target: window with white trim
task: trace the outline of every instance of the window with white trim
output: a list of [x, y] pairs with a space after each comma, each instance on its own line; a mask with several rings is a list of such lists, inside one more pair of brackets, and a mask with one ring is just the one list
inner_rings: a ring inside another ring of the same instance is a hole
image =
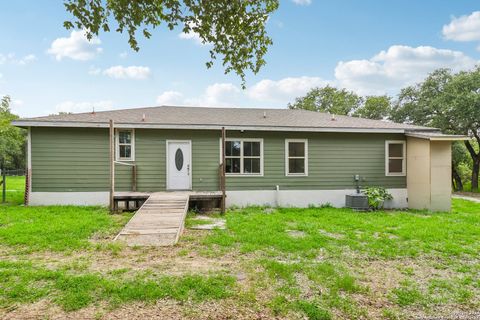
[[227, 139], [225, 142], [225, 170], [227, 175], [263, 175], [263, 139]]
[[134, 131], [125, 129], [118, 129], [116, 137], [116, 159], [120, 161], [134, 161], [134, 154], [135, 150], [134, 145]]
[[285, 152], [286, 176], [308, 176], [308, 139], [286, 139], [285, 142]]
[[385, 158], [386, 176], [404, 176], [406, 173], [406, 145], [405, 141], [386, 141], [385, 148]]

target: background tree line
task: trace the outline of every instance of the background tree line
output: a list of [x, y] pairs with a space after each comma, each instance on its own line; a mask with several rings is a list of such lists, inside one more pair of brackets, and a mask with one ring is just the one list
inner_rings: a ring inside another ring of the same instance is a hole
[[2, 166], [6, 169], [21, 169], [25, 168], [26, 138], [26, 134], [25, 130], [12, 126], [11, 123], [13, 120], [18, 119], [18, 116], [11, 113], [10, 104], [11, 100], [9, 96], [4, 96], [0, 102], [0, 166]]
[[439, 69], [433, 72], [422, 82], [402, 89], [396, 98], [385, 96], [370, 96], [362, 97], [350, 91], [329, 86], [311, 89], [305, 96], [296, 98], [294, 102], [287, 106], [292, 109], [304, 109], [341, 115], [347, 115], [380, 120], [380, 119], [439, 128], [442, 132], [452, 134], [467, 135], [472, 139], [462, 142], [454, 142], [452, 152], [452, 179], [454, 188], [460, 191], [466, 189], [473, 191], [478, 191], [480, 164], [480, 66], [472, 70], [455, 73], [448, 69]]

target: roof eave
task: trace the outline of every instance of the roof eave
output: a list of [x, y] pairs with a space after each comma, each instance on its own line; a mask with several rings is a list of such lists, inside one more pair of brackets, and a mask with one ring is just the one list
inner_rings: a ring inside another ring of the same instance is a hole
[[463, 141], [471, 139], [467, 136], [459, 135], [450, 135], [444, 134], [446, 135], [437, 135], [439, 136], [411, 132], [407, 132], [405, 135], [408, 137], [410, 137], [428, 140], [433, 141]]
[[[309, 132], [338, 132], [361, 133], [404, 133], [415, 129], [395, 128], [366, 128], [344, 127], [309, 127], [287, 126], [256, 126], [234, 125], [226, 125], [178, 124], [166, 124], [144, 123], [117, 123], [115, 123], [115, 128], [164, 129], [183, 129], [212, 130], [219, 130], [223, 127], [228, 130], [270, 131], [286, 131]], [[24, 120], [16, 120], [11, 123], [19, 127], [64, 127], [77, 128], [81, 127], [94, 128], [108, 128], [110, 123], [104, 122], [85, 122], [63, 121], [46, 121]], [[439, 131], [434, 128], [417, 129], [417, 130], [428, 131]]]

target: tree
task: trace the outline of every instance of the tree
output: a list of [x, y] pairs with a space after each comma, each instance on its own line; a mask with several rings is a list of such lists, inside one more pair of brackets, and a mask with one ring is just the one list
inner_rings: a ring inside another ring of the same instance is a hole
[[203, 43], [211, 44], [210, 59], [206, 64], [209, 69], [218, 55], [222, 56], [225, 73], [234, 72], [241, 77], [243, 84], [245, 83], [245, 71], [250, 70], [256, 74], [265, 63], [264, 57], [272, 41], [266, 32], [266, 23], [270, 14], [278, 8], [280, 0], [226, 0], [204, 1], [178, 0], [137, 0], [133, 1], [119, 0], [65, 0], [64, 4], [67, 11], [73, 15], [74, 21], [64, 21], [64, 26], [68, 29], [77, 28], [86, 30], [87, 38], [91, 39], [94, 35], [98, 35], [100, 31], [108, 32], [113, 28], [119, 33], [128, 32], [130, 47], [138, 52], [137, 32], [139, 28], [145, 38], [151, 38], [151, 31], [164, 23], [170, 31], [179, 26], [183, 27], [183, 32], [196, 34]]
[[9, 96], [4, 96], [0, 102], [0, 163], [4, 164], [6, 168], [18, 168], [22, 163], [23, 165], [25, 150], [24, 148], [25, 144], [25, 136], [21, 129], [18, 128], [11, 125], [11, 122], [19, 117], [11, 113], [10, 108], [10, 104], [11, 100]]
[[440, 69], [433, 72], [421, 83], [402, 89], [397, 101], [392, 111], [391, 119], [397, 122], [404, 122], [436, 127], [447, 133], [467, 135], [473, 138], [464, 142], [472, 161], [472, 191], [478, 190], [478, 182], [480, 167], [480, 153], [477, 149], [480, 142], [480, 68], [453, 74], [449, 69]]
[[445, 103], [443, 95], [445, 87], [451, 80], [453, 76], [450, 70], [446, 69], [438, 69], [433, 72], [422, 82], [418, 84], [404, 88], [400, 92], [398, 98], [391, 111], [390, 119], [395, 122], [402, 122], [420, 125], [436, 127], [446, 131], [452, 131], [452, 129], [447, 127], [445, 121]]
[[[462, 166], [467, 166], [471, 167], [471, 164], [469, 162], [469, 156], [467, 152], [466, 148], [464, 144], [459, 142], [454, 142], [452, 145], [452, 183], [454, 190], [459, 191], [463, 191], [464, 187], [463, 185], [462, 172]], [[470, 174], [471, 176], [471, 169]]]
[[305, 96], [296, 98], [294, 103], [288, 104], [289, 109], [302, 109], [321, 112], [326, 112], [339, 115], [347, 115], [352, 113], [362, 104], [362, 98], [356, 94], [345, 89], [340, 89], [329, 86], [321, 88], [312, 88]]
[[445, 106], [447, 115], [444, 120], [445, 124], [451, 127], [453, 132], [471, 136], [472, 140], [466, 140], [465, 145], [472, 159], [472, 178], [471, 185], [472, 191], [478, 191], [480, 168], [480, 152], [477, 147], [480, 146], [480, 66], [469, 72], [460, 72], [452, 79], [445, 88]]
[[391, 98], [385, 95], [383, 96], [368, 96], [364, 98], [364, 102], [362, 106], [357, 109], [353, 114], [353, 116], [358, 117], [370, 119], [379, 120], [386, 119], [390, 115], [391, 107]]

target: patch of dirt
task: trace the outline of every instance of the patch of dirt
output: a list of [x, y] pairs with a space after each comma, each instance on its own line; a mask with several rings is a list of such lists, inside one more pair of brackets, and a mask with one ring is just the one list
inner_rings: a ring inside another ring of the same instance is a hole
[[118, 269], [127, 269], [131, 272], [149, 270], [159, 271], [166, 275], [180, 275], [194, 273], [206, 274], [213, 272], [230, 271], [239, 269], [239, 259], [235, 258], [238, 253], [233, 250], [227, 254], [219, 256], [211, 255], [206, 256], [197, 250], [204, 247], [198, 243], [207, 234], [203, 231], [185, 230], [179, 243], [172, 247], [135, 247], [121, 246], [117, 251], [108, 249], [81, 251], [71, 253], [53, 252], [40, 252], [27, 255], [15, 256], [13, 252], [8, 253], [0, 257], [11, 261], [20, 260], [28, 260], [40, 263], [51, 269], [67, 266], [74, 268], [84, 268], [86, 272], [99, 272], [103, 274]]
[[286, 231], [290, 237], [297, 238], [304, 238], [306, 235], [306, 233], [302, 231], [298, 230], [286, 230]]
[[369, 287], [375, 300], [382, 299], [405, 278], [405, 275], [401, 273], [398, 267], [399, 262], [397, 261], [375, 260], [377, 261], [369, 261], [363, 264], [363, 267], [361, 273], [363, 277], [361, 284]]
[[345, 237], [344, 234], [335, 233], [331, 233], [321, 229], [319, 231], [320, 235], [321, 234], [328, 237], [335, 239], [343, 239]]
[[411, 317], [415, 319], [444, 319], [467, 320], [480, 319], [480, 310], [466, 310], [464, 306], [453, 304], [443, 305], [437, 306], [427, 314], [422, 310], [418, 310], [414, 309], [410, 310]]
[[13, 320], [34, 319], [101, 319], [109, 320], [130, 319], [278, 319], [268, 309], [255, 305], [246, 305], [232, 299], [225, 299], [227, 300], [213, 301], [201, 303], [188, 302], [182, 303], [170, 300], [159, 300], [155, 304], [137, 303], [131, 303], [112, 310], [106, 305], [91, 306], [74, 312], [66, 312], [46, 300], [42, 300], [36, 303], [21, 306], [14, 310], [7, 312], [0, 311], [0, 318]]
[[295, 280], [301, 291], [300, 297], [306, 300], [310, 300], [316, 297], [321, 295], [323, 290], [319, 288], [316, 288], [312, 281], [310, 281], [306, 275], [302, 273], [295, 273]]
[[198, 220], [202, 221], [206, 221], [208, 223], [204, 223], [191, 226], [190, 229], [199, 230], [212, 230], [217, 228], [218, 229], [226, 229], [226, 219], [214, 218], [204, 215], [197, 215], [193, 220], [193, 221]]
[[[356, 301], [368, 309], [369, 318], [375, 319], [379, 319], [383, 317], [382, 313], [385, 308], [394, 309], [399, 307], [390, 300], [390, 296], [393, 289], [398, 288], [403, 280], [414, 278], [415, 283], [422, 289], [427, 289], [429, 281], [434, 278], [451, 279], [458, 275], [457, 273], [447, 268], [439, 269], [434, 267], [435, 262], [440, 262], [437, 260], [433, 261], [427, 258], [417, 258], [415, 259], [379, 260], [373, 260], [360, 262], [356, 269], [359, 271], [358, 276], [360, 284], [369, 288], [368, 294], [357, 294], [353, 296]], [[404, 308], [401, 313], [413, 318], [420, 318], [430, 316], [425, 314], [425, 310], [417, 310], [413, 308]], [[454, 313], [462, 309], [462, 306], [456, 306], [444, 313], [434, 313], [444, 315]], [[436, 305], [435, 312], [439, 310]]]

